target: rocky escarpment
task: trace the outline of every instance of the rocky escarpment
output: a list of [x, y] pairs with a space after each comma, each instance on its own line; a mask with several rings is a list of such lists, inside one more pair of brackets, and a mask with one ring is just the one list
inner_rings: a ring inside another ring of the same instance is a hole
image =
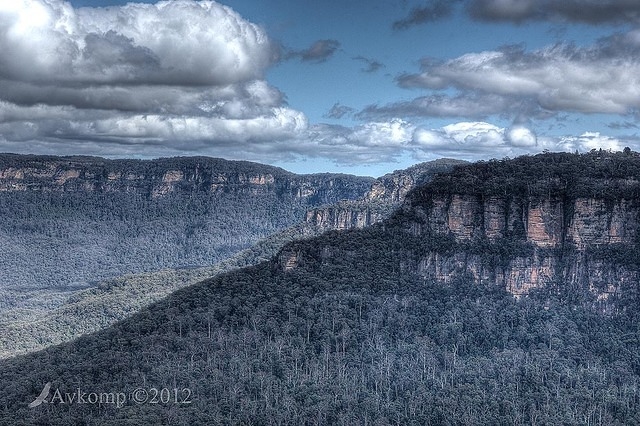
[[383, 176], [375, 180], [367, 192], [361, 200], [341, 202], [333, 205], [323, 206], [309, 210], [306, 215], [305, 222], [313, 227], [325, 230], [339, 230], [355, 228], [362, 228], [380, 222], [389, 216], [404, 200], [407, 194], [414, 188], [429, 181], [437, 174], [451, 170], [454, 166], [467, 163], [463, 161], [451, 159], [439, 159], [434, 161], [419, 164], [404, 170], [398, 170]]
[[4, 245], [0, 258], [0, 299], [12, 301], [0, 306], [0, 310], [21, 305], [22, 289], [8, 294], [1, 292], [7, 289], [84, 286], [91, 282], [124, 274], [179, 267], [209, 266], [299, 222], [309, 208], [341, 201], [361, 198], [371, 186], [372, 178], [335, 174], [297, 175], [276, 167], [247, 162], [198, 157], [149, 160], [113, 160], [91, 157], [62, 157], [0, 154], [0, 239]]
[[[635, 154], [593, 152], [585, 155], [565, 154], [542, 154], [537, 156], [461, 166], [446, 174], [438, 175], [429, 183], [410, 192], [401, 210], [382, 224], [387, 233], [399, 227], [406, 236], [406, 254], [399, 267], [428, 279], [447, 283], [463, 275], [477, 283], [497, 284], [519, 297], [535, 289], [578, 289], [600, 302], [619, 298], [623, 292], [637, 292], [640, 278], [640, 158]], [[305, 254], [296, 253], [291, 265], [305, 263]]]
[[484, 241], [496, 245], [508, 243], [530, 248], [524, 255], [514, 254], [498, 265], [487, 263], [483, 254], [463, 250], [447, 256], [434, 251], [424, 255], [415, 269], [426, 277], [448, 281], [456, 271], [467, 271], [479, 282], [495, 282], [517, 295], [524, 294], [534, 288], [561, 282], [588, 288], [604, 299], [615, 293], [624, 285], [639, 280], [640, 276], [635, 268], [609, 264], [601, 256], [602, 250], [616, 245], [634, 250], [638, 235], [640, 205], [637, 200], [623, 199], [612, 201], [595, 198], [581, 198], [571, 199], [555, 197], [523, 196], [516, 199], [475, 196], [463, 194], [434, 195], [429, 205], [415, 205], [413, 211], [420, 219], [411, 225], [415, 235], [427, 237], [434, 234], [450, 235], [460, 244]]
[[314, 205], [361, 197], [374, 179], [336, 174], [297, 175], [275, 167], [240, 161], [230, 161], [205, 157], [169, 158], [153, 160], [110, 160], [92, 157], [66, 157], [28, 156], [5, 154], [0, 156], [0, 192], [32, 191], [53, 192], [114, 192], [137, 193], [155, 198], [178, 192], [200, 192], [215, 193], [234, 192], [242, 194], [256, 195], [274, 192], [284, 198], [309, 200], [309, 204]]
[[383, 204], [370, 204], [363, 201], [355, 201], [353, 202], [341, 202], [334, 205], [324, 206], [307, 211], [305, 218], [305, 222], [313, 227], [325, 230], [341, 230], [355, 228], [362, 228], [379, 222], [388, 216], [393, 209], [393, 205]]
[[370, 189], [365, 196], [364, 199], [369, 202], [377, 202], [402, 203], [409, 192], [416, 187], [427, 183], [435, 176], [440, 173], [446, 173], [456, 166], [466, 164], [468, 162], [460, 160], [444, 158], [415, 165], [406, 169], [394, 171], [375, 180]]
[[[640, 235], [640, 191], [639, 158], [634, 155], [594, 153], [582, 156], [559, 154], [520, 159], [502, 163], [470, 166], [456, 176], [421, 188], [413, 194], [407, 208], [415, 218], [411, 231], [420, 236], [447, 235], [453, 238], [459, 247], [454, 253], [445, 255], [437, 252], [424, 253], [416, 268], [417, 272], [431, 278], [448, 281], [456, 270], [468, 273], [478, 282], [495, 282], [517, 295], [527, 294], [533, 288], [547, 287], [558, 284], [587, 290], [600, 300], [609, 298], [640, 279], [635, 259]], [[503, 252], [498, 262], [489, 262], [482, 246], [514, 248], [511, 252]], [[515, 178], [508, 175], [515, 168], [519, 168]]]

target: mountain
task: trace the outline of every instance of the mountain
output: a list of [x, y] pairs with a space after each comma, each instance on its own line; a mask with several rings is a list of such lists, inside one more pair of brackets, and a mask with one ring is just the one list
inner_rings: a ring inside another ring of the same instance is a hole
[[[447, 171], [464, 162], [455, 160], [442, 159], [419, 164], [408, 169], [395, 171], [373, 181], [370, 188], [359, 201], [340, 201], [332, 205], [324, 205], [307, 211], [305, 220], [261, 240], [255, 245], [236, 254], [213, 266], [174, 270], [166, 269], [102, 280], [90, 288], [76, 291], [59, 291], [54, 298], [51, 290], [32, 292], [35, 296], [21, 302], [20, 309], [10, 309], [0, 313], [0, 359], [44, 348], [50, 345], [69, 341], [83, 334], [99, 330], [127, 317], [176, 290], [233, 269], [256, 264], [271, 258], [286, 244], [297, 239], [316, 236], [330, 229], [343, 229], [353, 226], [367, 226], [388, 217], [400, 204], [408, 192], [416, 186], [429, 181], [438, 173]], [[368, 221], [351, 220], [362, 211], [367, 212]], [[309, 220], [326, 216], [331, 220]]]
[[362, 199], [342, 201], [331, 205], [314, 208], [309, 210], [306, 215], [305, 222], [315, 228], [323, 230], [360, 228], [380, 222], [390, 216], [393, 211], [400, 206], [409, 192], [414, 188], [428, 182], [437, 174], [447, 172], [457, 165], [467, 164], [465, 161], [444, 158], [415, 165], [407, 169], [394, 171], [375, 180], [370, 189]]
[[418, 237], [429, 239], [433, 236], [448, 236], [448, 248], [425, 252], [417, 264], [411, 265], [423, 276], [446, 281], [457, 270], [469, 271], [474, 281], [496, 283], [518, 297], [534, 289], [560, 286], [587, 292], [601, 303], [616, 298], [638, 282], [638, 244], [640, 240], [640, 171], [637, 154], [594, 152], [588, 155], [558, 154], [547, 156], [523, 157], [507, 162], [486, 162], [456, 169], [449, 175], [441, 175], [414, 193], [405, 207], [412, 215], [411, 232]]
[[88, 157], [57, 157], [2, 154], [0, 158], [0, 232], [0, 314], [11, 310], [20, 317], [38, 306], [47, 310], [60, 304], [76, 289], [90, 287], [102, 280], [126, 274], [181, 267], [210, 266], [250, 246], [258, 240], [295, 224], [309, 207], [362, 197], [374, 179], [336, 174], [297, 175], [278, 168], [252, 163], [201, 157], [148, 160], [112, 160]]
[[[573, 264], [575, 257], [599, 254], [603, 266], [631, 270], [639, 249], [631, 237], [577, 244], [567, 228], [613, 229], [609, 215], [598, 212], [577, 214], [571, 208], [543, 213], [563, 225], [544, 228], [549, 238], [539, 241], [538, 226], [529, 227], [531, 212], [541, 203], [559, 198], [569, 207], [584, 199], [606, 200], [605, 209], [623, 209], [629, 218], [637, 217], [633, 208], [640, 186], [640, 157], [633, 153], [627, 155], [596, 152], [585, 155], [549, 154], [461, 166], [410, 192], [402, 208], [387, 220], [369, 227], [329, 232], [317, 237], [290, 243], [268, 262], [231, 272], [182, 289], [107, 329], [43, 351], [0, 361], [0, 382], [6, 384], [0, 396], [0, 419], [8, 424], [279, 424], [575, 424], [616, 425], [640, 423], [640, 369], [639, 294], [636, 283], [619, 284], [618, 293], [608, 295], [556, 267], [552, 283], [533, 277], [527, 292], [516, 293], [496, 276], [477, 280], [476, 268], [504, 265], [508, 269], [515, 258], [529, 259], [542, 254], [554, 256], [555, 265]], [[494, 207], [493, 197], [528, 207], [511, 221], [505, 206], [505, 225], [487, 227], [484, 210], [474, 203], [453, 202], [456, 196], [483, 200]], [[452, 268], [434, 275], [424, 262], [436, 256], [462, 260]], [[634, 229], [630, 218], [623, 229]], [[485, 229], [503, 230], [495, 235]], [[597, 304], [603, 296], [607, 306]]]

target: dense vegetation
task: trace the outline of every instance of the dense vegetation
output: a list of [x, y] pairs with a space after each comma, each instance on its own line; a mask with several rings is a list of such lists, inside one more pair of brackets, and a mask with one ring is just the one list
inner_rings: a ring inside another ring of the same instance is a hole
[[[334, 232], [289, 244], [269, 262], [231, 272], [180, 290], [107, 329], [66, 344], [0, 362], [0, 383], [6, 384], [0, 396], [0, 421], [11, 425], [229, 424], [302, 425], [361, 424], [470, 425], [640, 425], [640, 293], [637, 282], [625, 282], [606, 310], [593, 310], [597, 294], [559, 281], [517, 300], [503, 288], [490, 284], [476, 284], [462, 269], [446, 283], [425, 280], [413, 266], [426, 251], [446, 254], [463, 250], [478, 254], [483, 262], [499, 262], [515, 253], [526, 255], [532, 246], [511, 240], [457, 242], [449, 235], [412, 234], [411, 221], [416, 220], [410, 205], [421, 202], [431, 184], [418, 189], [404, 209], [382, 224], [359, 230]], [[52, 392], [126, 393], [124, 405], [83, 403], [58, 404], [50, 393], [48, 402], [32, 408], [27, 407], [50, 381]], [[168, 389], [170, 399], [137, 404], [132, 399], [136, 389]], [[515, 160], [527, 176], [546, 160], [556, 162], [554, 154]], [[600, 256], [624, 255], [625, 248], [612, 247]], [[498, 166], [495, 173], [508, 177]]]
[[[285, 247], [285, 252], [301, 252], [304, 263], [285, 273], [278, 260], [239, 270], [182, 290], [111, 328], [58, 347], [0, 362], [0, 382], [9, 384], [0, 398], [0, 418], [11, 424], [185, 424], [485, 424], [592, 424], [596, 425], [635, 424], [640, 422], [640, 331], [637, 326], [637, 305], [623, 315], [605, 317], [589, 309], [579, 293], [573, 301], [546, 291], [518, 301], [499, 287], [471, 285], [463, 273], [447, 285], [426, 281], [402, 269], [421, 243], [394, 225], [347, 232], [335, 232]], [[62, 392], [131, 392], [138, 387], [191, 390], [192, 404], [158, 403], [137, 405], [130, 400], [119, 409], [112, 404], [44, 404], [35, 408], [26, 407], [49, 381]]]
[[618, 199], [622, 198], [635, 199], [640, 197], [640, 154], [631, 151], [615, 152], [593, 150], [587, 154], [555, 153], [548, 153], [501, 160], [481, 161], [464, 166], [456, 167], [451, 173], [441, 174], [428, 185], [421, 188], [419, 192], [427, 198], [429, 194], [452, 193], [485, 196], [503, 196], [511, 194], [523, 194], [529, 196], [565, 197], [572, 199], [581, 197], [588, 198]]
[[[235, 268], [253, 265], [270, 258], [287, 243], [296, 239], [319, 235], [324, 229], [307, 222], [301, 222], [280, 232], [273, 234], [254, 245], [213, 266], [172, 270], [163, 270], [107, 279], [93, 284], [92, 288], [76, 291], [68, 288], [27, 290], [23, 288], [5, 291], [4, 304], [0, 299], [0, 306], [4, 305], [5, 309], [0, 308], [0, 358], [43, 348], [50, 345], [68, 341], [83, 334], [102, 329], [136, 312], [143, 307], [180, 288]], [[433, 162], [418, 164], [406, 170], [400, 170], [377, 179], [374, 185], [391, 194], [409, 190], [416, 184], [430, 180], [435, 174], [449, 170], [459, 161], [441, 159]], [[351, 211], [370, 211], [375, 217], [386, 218], [401, 201], [386, 196], [374, 199], [351, 201], [344, 201], [331, 205]], [[196, 159], [182, 159], [182, 167], [188, 166], [195, 170]], [[265, 173], [254, 164], [248, 163], [241, 169]], [[160, 250], [159, 256], [168, 256], [162, 251], [164, 246], [154, 246], [150, 253]], [[230, 218], [229, 222], [234, 223], [247, 212]], [[89, 211], [99, 215], [102, 210], [98, 207]], [[201, 248], [195, 251], [202, 256], [206, 251]], [[213, 169], [220, 169], [221, 165], [208, 165]], [[217, 256], [224, 253], [211, 254], [211, 261]], [[40, 200], [33, 200], [37, 205], [30, 208], [36, 208]], [[137, 174], [145, 171], [133, 169]], [[99, 223], [101, 218], [91, 218]], [[274, 220], [267, 218], [267, 225]], [[405, 176], [410, 176], [410, 181], [405, 180]], [[87, 261], [92, 261], [90, 252]], [[98, 160], [92, 159], [91, 166]], [[84, 256], [81, 251], [75, 255]], [[82, 197], [76, 193], [77, 200]], [[132, 166], [140, 166], [134, 162]]]
[[[46, 287], [82, 285], [105, 278], [130, 273], [188, 266], [209, 266], [271, 234], [297, 223], [309, 207], [339, 200], [358, 198], [364, 194], [370, 185], [370, 179], [339, 175], [320, 175], [298, 176], [276, 168], [251, 163], [202, 158], [163, 159], [151, 161], [57, 158], [58, 164], [48, 157], [14, 156], [0, 156], [2, 167], [48, 168], [79, 170], [80, 176], [55, 186], [55, 177], [45, 179], [26, 176], [19, 182], [31, 189], [24, 191], [8, 191], [0, 193], [0, 239], [4, 245], [0, 257], [0, 287]], [[167, 170], [179, 170], [185, 175], [184, 181], [177, 183], [174, 190], [162, 196], [153, 196]], [[266, 175], [274, 176], [274, 183], [264, 185], [253, 185], [241, 179], [247, 176]], [[135, 180], [108, 180], [108, 175], [135, 175]], [[218, 181], [225, 182], [219, 191], [211, 191], [209, 186]], [[301, 190], [308, 190], [309, 195], [300, 195]]]
[[[102, 280], [126, 274], [164, 269], [212, 265], [270, 235], [298, 222], [308, 208], [322, 204], [361, 197], [369, 187], [372, 179], [336, 174], [296, 175], [278, 168], [252, 163], [199, 157], [150, 160], [107, 160], [98, 158], [29, 156], [2, 154], [0, 158], [0, 244], [0, 314], [26, 320], [55, 308], [65, 301], [73, 291], [95, 285]], [[163, 188], [165, 173], [178, 170], [183, 179]], [[262, 176], [269, 177], [264, 183], [251, 183]]]

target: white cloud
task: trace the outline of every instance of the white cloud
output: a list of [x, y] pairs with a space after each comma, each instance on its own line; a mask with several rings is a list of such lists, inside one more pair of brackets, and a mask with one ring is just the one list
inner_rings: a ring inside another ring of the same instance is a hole
[[558, 112], [601, 113], [626, 114], [640, 107], [640, 44], [635, 31], [621, 36], [614, 36], [587, 47], [578, 47], [566, 44], [556, 45], [530, 52], [518, 47], [512, 47], [501, 50], [466, 54], [443, 63], [424, 62], [422, 73], [404, 75], [398, 78], [399, 85], [406, 87], [420, 87], [439, 90], [448, 87], [453, 87], [465, 92], [497, 96], [515, 97], [525, 101], [532, 100], [545, 110]]
[[266, 34], [257, 26], [244, 20], [230, 8], [208, 1], [162, 1], [155, 4], [129, 4], [121, 7], [73, 9], [68, 3], [57, 0], [13, 0], [0, 3], [0, 47], [3, 52], [0, 61], [3, 76], [11, 80], [45, 83], [71, 83], [116, 84], [121, 83], [215, 85], [229, 84], [259, 78], [272, 60], [272, 50]]
[[414, 128], [410, 123], [400, 119], [394, 119], [388, 122], [375, 122], [369, 123], [356, 127], [352, 132], [348, 139], [353, 143], [366, 146], [396, 146], [400, 147], [408, 143], [411, 139]]
[[581, 152], [585, 152], [594, 149], [599, 149], [617, 151], [621, 151], [625, 145], [637, 145], [632, 141], [621, 141], [620, 139], [603, 135], [598, 132], [586, 132], [577, 137], [569, 136], [559, 138], [557, 145], [566, 151], [573, 151], [577, 150]]
[[494, 148], [505, 144], [504, 129], [485, 122], [461, 122], [445, 126], [439, 129], [431, 129], [419, 128], [415, 130], [413, 137], [413, 142], [419, 149], [438, 152], [452, 152], [456, 151], [465, 152], [475, 152], [482, 151], [487, 148]]
[[413, 137], [413, 143], [418, 157], [422, 157], [426, 154], [454, 155], [459, 152], [466, 158], [502, 157], [506, 155], [516, 155], [540, 150], [535, 133], [526, 127], [517, 125], [507, 129], [485, 122], [460, 122], [445, 126], [439, 129], [416, 128]]
[[[402, 156], [454, 155], [470, 159], [505, 156], [548, 149], [587, 150], [592, 148], [619, 149], [626, 142], [590, 132], [576, 138], [540, 138], [527, 126], [500, 127], [484, 121], [462, 121], [433, 130], [396, 117], [426, 116], [461, 117], [471, 120], [520, 109], [529, 112], [537, 109], [592, 111], [626, 111], [640, 105], [640, 67], [638, 34], [634, 32], [605, 41], [590, 49], [560, 46], [530, 53], [517, 49], [469, 54], [445, 63], [425, 63], [422, 74], [400, 78], [408, 85], [437, 88], [454, 86], [462, 92], [456, 97], [435, 95], [382, 107], [372, 107], [357, 116], [369, 121], [353, 127], [310, 124], [303, 113], [287, 106], [284, 94], [266, 82], [263, 75], [274, 59], [274, 49], [264, 31], [225, 6], [209, 1], [178, 0], [103, 8], [75, 8], [60, 0], [16, 0], [0, 2], [0, 151], [60, 154], [126, 155], [149, 156], [199, 154], [267, 161], [320, 156], [342, 164], [391, 162]], [[329, 43], [334, 49], [314, 49], [317, 60], [331, 55], [339, 45]], [[341, 108], [335, 114], [348, 114], [350, 109]]]
[[534, 132], [528, 128], [520, 125], [515, 125], [507, 130], [505, 135], [506, 139], [512, 146], [517, 147], [535, 147], [537, 144], [537, 138]]
[[[61, 0], [13, 0], [0, 3], [0, 126], [2, 151], [110, 155], [145, 155], [207, 154], [267, 161], [273, 158], [301, 153], [310, 146], [309, 125], [304, 114], [286, 106], [285, 95], [264, 80], [262, 75], [275, 59], [273, 46], [261, 28], [245, 20], [230, 8], [211, 1], [179, 0], [101, 8], [75, 8]], [[374, 130], [369, 138], [364, 133], [354, 137], [354, 144], [375, 143]]]

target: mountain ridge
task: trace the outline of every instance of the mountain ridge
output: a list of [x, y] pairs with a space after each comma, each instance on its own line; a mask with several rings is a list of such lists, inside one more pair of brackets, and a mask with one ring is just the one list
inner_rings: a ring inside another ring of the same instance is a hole
[[[81, 419], [90, 424], [148, 423], [169, 424], [230, 423], [307, 424], [374, 423], [383, 424], [571, 424], [618, 425], [639, 423], [640, 344], [638, 294], [628, 289], [627, 299], [606, 301], [625, 309], [603, 311], [593, 308], [593, 294], [564, 282], [533, 290], [517, 299], [497, 282], [475, 282], [470, 269], [454, 270], [447, 282], [428, 277], [415, 268], [421, 258], [433, 251], [444, 256], [463, 250], [476, 253], [483, 259], [509, 259], [532, 245], [521, 235], [512, 247], [482, 238], [458, 241], [453, 233], [433, 232], [429, 226], [430, 197], [441, 197], [452, 180], [477, 179], [480, 166], [461, 166], [413, 191], [402, 209], [384, 222], [360, 229], [335, 230], [310, 239], [290, 243], [268, 262], [227, 273], [182, 289], [107, 329], [37, 353], [0, 361], [0, 381], [14, 385], [0, 396], [0, 417], [16, 424], [46, 423], [60, 426]], [[122, 392], [130, 396], [139, 387], [189, 389], [195, 397], [189, 406], [126, 403], [123, 407], [48, 404], [40, 409], [29, 409], [26, 404], [38, 396], [46, 382], [63, 392], [78, 386], [93, 392]], [[530, 171], [543, 178], [538, 167], [566, 157], [547, 155], [495, 164], [501, 170], [532, 160]], [[587, 178], [600, 169], [588, 169], [592, 157], [575, 157]], [[611, 157], [632, 168], [635, 176], [639, 160]], [[475, 191], [493, 180], [482, 178], [480, 187], [464, 184], [464, 191]], [[588, 191], [598, 190], [601, 182], [593, 182]], [[568, 166], [558, 160], [555, 171]], [[548, 193], [547, 182], [536, 188]], [[525, 190], [532, 179], [521, 181]]]
[[[330, 229], [346, 229], [350, 221], [315, 222], [309, 220], [310, 215], [323, 211], [340, 211], [343, 216], [354, 217], [362, 210], [374, 212], [375, 219], [359, 225], [367, 226], [383, 219], [391, 214], [400, 204], [398, 199], [380, 197], [374, 201], [370, 195], [372, 189], [387, 185], [386, 192], [404, 195], [415, 185], [430, 179], [436, 174], [451, 169], [454, 165], [465, 163], [452, 160], [438, 160], [412, 166], [408, 171], [398, 170], [377, 179], [360, 201], [341, 201], [333, 205], [327, 205], [307, 211], [305, 220], [285, 230], [270, 236], [251, 247], [213, 266], [189, 270], [164, 271], [119, 277], [100, 282], [98, 287], [76, 292], [68, 299], [44, 312], [36, 310], [26, 315], [11, 310], [0, 315], [6, 322], [0, 329], [4, 335], [0, 340], [0, 358], [28, 352], [70, 340], [88, 332], [93, 332], [125, 318], [150, 303], [186, 285], [191, 285], [220, 273], [268, 260], [285, 244], [298, 238], [310, 238]], [[87, 311], [96, 311], [100, 315], [91, 315], [88, 320], [78, 321]], [[403, 178], [410, 172], [411, 179]], [[142, 290], [145, 297], [139, 297]]]
[[275, 167], [246, 162], [236, 162], [205, 157], [150, 160], [111, 160], [94, 157], [64, 157], [6, 154], [0, 156], [0, 241], [4, 249], [0, 253], [0, 312], [28, 313], [31, 309], [50, 310], [64, 302], [72, 290], [93, 285], [102, 280], [128, 274], [146, 272], [174, 267], [210, 266], [250, 246], [261, 239], [295, 224], [308, 208], [340, 200], [360, 197], [368, 190], [373, 179], [339, 174], [297, 175]]

